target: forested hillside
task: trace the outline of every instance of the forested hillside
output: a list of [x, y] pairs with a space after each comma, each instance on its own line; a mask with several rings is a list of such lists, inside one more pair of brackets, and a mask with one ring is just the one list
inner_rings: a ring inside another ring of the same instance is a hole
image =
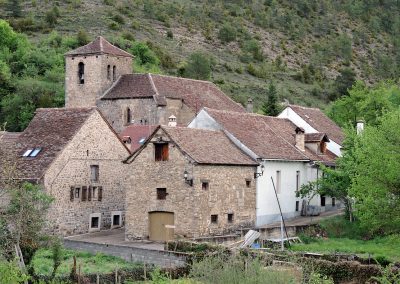
[[358, 78], [370, 86], [384, 80], [398, 80], [400, 73], [400, 2], [395, 0], [356, 0], [350, 1], [308, 0], [284, 1], [264, 0], [205, 0], [201, 1], [183, 0], [94, 0], [44, 1], [0, 0], [0, 17], [7, 22], [0, 22], [0, 76], [1, 122], [7, 121], [9, 130], [22, 130], [31, 118], [36, 107], [63, 106], [63, 95], [64, 71], [63, 53], [87, 42], [97, 35], [102, 35], [112, 42], [136, 56], [134, 67], [135, 72], [155, 72], [213, 81], [236, 101], [244, 104], [250, 96], [254, 99], [256, 110], [260, 111], [271, 90], [277, 93], [279, 102], [286, 99], [293, 103], [312, 106], [325, 107], [327, 103], [347, 94], [347, 90]]

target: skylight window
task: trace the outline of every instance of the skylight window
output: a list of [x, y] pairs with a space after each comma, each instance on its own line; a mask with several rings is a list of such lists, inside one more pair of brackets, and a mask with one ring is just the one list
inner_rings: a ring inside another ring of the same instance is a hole
[[140, 139], [139, 142], [141, 144], [143, 144], [145, 142], [146, 138], [145, 139], [144, 137]]
[[25, 157], [35, 157], [39, 154], [42, 149], [43, 148], [33, 148], [35, 149], [30, 149], [26, 150], [22, 156]]

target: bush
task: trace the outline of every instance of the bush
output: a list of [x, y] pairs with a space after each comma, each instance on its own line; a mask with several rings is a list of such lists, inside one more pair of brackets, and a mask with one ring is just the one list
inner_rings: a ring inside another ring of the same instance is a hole
[[21, 272], [15, 262], [12, 262], [0, 261], [0, 283], [17, 284], [21, 283], [25, 283], [29, 278], [28, 276]]
[[167, 38], [173, 39], [173, 32], [170, 30], [168, 30], [167, 33]]
[[237, 32], [235, 28], [230, 24], [229, 23], [225, 23], [221, 28], [219, 31], [218, 36], [218, 37], [222, 42], [227, 43], [236, 40], [236, 36]]
[[112, 15], [112, 20], [113, 20], [117, 23], [121, 25], [125, 24], [125, 20], [121, 15], [117, 14], [116, 13], [113, 17]]
[[209, 80], [211, 76], [212, 67], [211, 64], [211, 59], [208, 55], [201, 53], [194, 53], [190, 55], [188, 62], [186, 65], [184, 69], [183, 76], [189, 78], [191, 78], [199, 80]]

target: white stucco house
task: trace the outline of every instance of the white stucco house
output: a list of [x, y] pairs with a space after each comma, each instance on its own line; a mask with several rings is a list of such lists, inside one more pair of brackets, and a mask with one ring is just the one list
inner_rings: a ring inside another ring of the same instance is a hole
[[297, 126], [303, 128], [306, 134], [309, 133], [326, 133], [328, 136], [330, 141], [327, 144], [327, 149], [333, 153], [337, 156], [341, 156], [341, 150], [344, 137], [344, 134], [340, 127], [338, 126], [319, 109], [317, 108], [312, 108], [295, 105], [289, 105], [277, 116], [280, 118], [287, 118]]
[[[187, 127], [221, 130], [245, 153], [260, 163], [255, 175], [257, 195], [256, 216], [256, 225], [260, 227], [280, 220], [280, 212], [278, 204], [278, 199], [285, 220], [300, 215], [302, 207], [302, 200], [296, 197], [296, 191], [300, 189], [301, 185], [322, 175], [317, 163], [324, 163], [333, 167], [336, 155], [327, 149], [326, 145], [330, 140], [325, 133], [306, 134], [304, 130], [285, 118], [270, 117], [251, 113], [240, 113], [203, 108]], [[321, 211], [337, 208], [338, 203], [330, 198], [317, 196], [310, 201], [310, 205], [319, 206]], [[272, 179], [275, 185], [276, 195], [273, 186]]]

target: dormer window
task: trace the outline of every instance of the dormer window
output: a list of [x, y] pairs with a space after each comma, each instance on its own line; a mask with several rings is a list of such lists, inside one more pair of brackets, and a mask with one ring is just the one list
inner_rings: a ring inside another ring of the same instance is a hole
[[326, 152], [326, 143], [325, 141], [321, 141], [319, 147], [319, 151], [322, 155], [323, 154]]
[[79, 84], [84, 84], [84, 72], [85, 72], [84, 68], [84, 64], [85, 63], [81, 62], [78, 65], [78, 80]]
[[43, 148], [32, 148], [34, 149], [30, 149], [26, 150], [22, 156], [25, 157], [35, 157], [39, 154], [42, 149]]

